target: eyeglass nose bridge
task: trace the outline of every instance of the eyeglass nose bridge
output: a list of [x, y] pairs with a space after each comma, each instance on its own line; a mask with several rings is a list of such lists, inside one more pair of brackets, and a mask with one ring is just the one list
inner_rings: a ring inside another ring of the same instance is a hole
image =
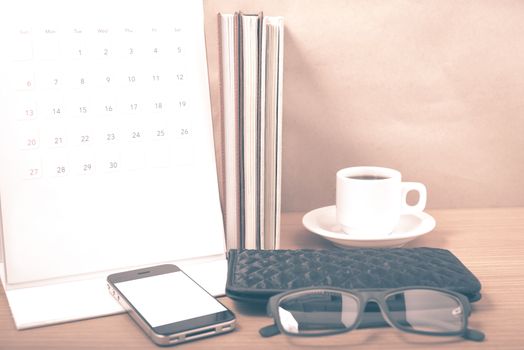
[[[364, 295], [358, 295], [357, 298], [361, 304], [360, 307], [359, 317], [356, 321], [355, 328], [370, 328], [388, 325], [391, 327], [396, 327], [388, 315], [388, 309], [382, 297], [383, 293], [376, 291], [378, 292], [368, 292]], [[369, 306], [375, 305], [379, 310], [374, 310]]]
[[376, 304], [379, 308], [381, 312], [386, 312], [385, 308], [387, 307], [383, 302], [384, 298], [383, 297], [383, 292], [375, 291], [366, 291], [366, 292], [362, 294], [358, 293], [359, 294], [352, 294], [355, 295], [358, 299], [361, 304], [362, 310], [362, 311], [371, 303], [372, 303]]

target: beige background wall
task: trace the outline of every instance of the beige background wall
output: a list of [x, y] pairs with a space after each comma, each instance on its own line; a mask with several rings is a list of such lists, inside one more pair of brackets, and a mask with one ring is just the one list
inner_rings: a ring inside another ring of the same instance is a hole
[[433, 208], [512, 206], [524, 206], [524, 1], [396, 0], [385, 1], [357, 0], [353, 1], [273, 0], [244, 1], [206, 0], [205, 4], [208, 57], [214, 118], [219, 119], [218, 43], [216, 14], [220, 12], [251, 11], [285, 16], [285, 46], [282, 204], [284, 211], [307, 210], [335, 203], [335, 173], [338, 168], [357, 165], [380, 165], [401, 169], [405, 180], [424, 182], [428, 187], [428, 206]]

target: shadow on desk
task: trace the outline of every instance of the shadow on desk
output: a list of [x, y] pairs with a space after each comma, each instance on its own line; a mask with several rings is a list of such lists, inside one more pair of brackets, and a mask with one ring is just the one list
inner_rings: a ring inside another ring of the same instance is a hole
[[271, 320], [266, 311], [266, 303], [262, 302], [258, 303], [248, 302], [235, 301], [234, 303], [236, 311], [244, 315], [251, 316], [257, 316], [262, 317], [267, 316], [267, 317], [269, 322]]

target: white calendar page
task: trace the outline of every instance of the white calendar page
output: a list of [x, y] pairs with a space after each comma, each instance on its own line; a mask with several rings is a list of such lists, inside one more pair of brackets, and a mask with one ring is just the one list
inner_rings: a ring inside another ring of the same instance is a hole
[[0, 197], [2, 212], [5, 269], [8, 285], [225, 253], [223, 226], [219, 202], [214, 153], [204, 37], [202, 1], [182, 0], [115, 1], [109, 0], [28, 0], [2, 2], [0, 10]]

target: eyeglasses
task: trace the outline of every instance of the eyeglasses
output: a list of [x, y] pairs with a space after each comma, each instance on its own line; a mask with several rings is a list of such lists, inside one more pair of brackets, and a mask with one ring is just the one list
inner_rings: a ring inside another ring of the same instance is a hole
[[475, 341], [482, 341], [485, 337], [483, 333], [477, 330], [467, 329], [468, 318], [471, 312], [471, 306], [468, 300], [464, 295], [443, 289], [423, 287], [414, 287], [388, 290], [380, 289], [352, 290], [313, 287], [293, 290], [276, 295], [270, 298], [267, 308], [268, 315], [274, 318], [275, 324], [262, 328], [259, 333], [265, 337], [273, 336], [281, 332], [293, 336], [321, 336], [348, 332], [358, 327], [364, 328], [366, 325], [364, 319], [366, 305], [371, 302], [375, 303], [379, 306], [382, 316], [390, 326], [405, 332], [437, 336], [458, 336]]

